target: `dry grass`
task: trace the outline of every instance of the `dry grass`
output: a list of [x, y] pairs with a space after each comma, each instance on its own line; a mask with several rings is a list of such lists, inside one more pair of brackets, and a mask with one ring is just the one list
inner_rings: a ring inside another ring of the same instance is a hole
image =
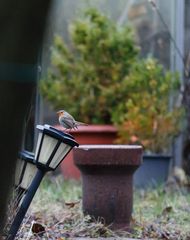
[[96, 221], [89, 216], [83, 216], [81, 208], [81, 183], [73, 181], [63, 181], [62, 176], [56, 177], [49, 176], [51, 177], [46, 177], [38, 190], [29, 210], [17, 235], [16, 239], [23, 240], [44, 239], [51, 240], [60, 240], [77, 237], [84, 237], [97, 238], [102, 237], [106, 238], [111, 237], [115, 239], [121, 239], [122, 237], [126, 237], [142, 239], [157, 239], [186, 240], [190, 239], [189, 225], [190, 219], [190, 194], [187, 189], [177, 187], [171, 191], [162, 187], [158, 187], [157, 189], [144, 191], [142, 190], [136, 190], [134, 193], [134, 207], [132, 224], [134, 229], [133, 233], [121, 232], [123, 231], [114, 232], [105, 226], [100, 219]]

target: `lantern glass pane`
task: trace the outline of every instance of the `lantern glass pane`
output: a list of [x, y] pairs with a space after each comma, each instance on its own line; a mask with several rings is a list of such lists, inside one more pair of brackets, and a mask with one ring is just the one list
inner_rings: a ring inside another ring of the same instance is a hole
[[37, 170], [38, 170], [34, 164], [28, 163], [27, 163], [23, 178], [22, 179], [22, 180], [19, 186], [23, 188], [24, 189], [28, 189], [28, 188], [30, 185], [37, 172]]
[[36, 160], [39, 149], [42, 138], [42, 134], [43, 136], [42, 132], [39, 132], [38, 137], [36, 149], [35, 156], [35, 160]]
[[50, 168], [55, 169], [58, 165], [64, 158], [68, 152], [69, 152], [72, 147], [71, 146], [64, 143], [61, 143], [52, 160], [50, 164]]
[[17, 161], [15, 173], [15, 186], [18, 186], [20, 184], [21, 180], [21, 176], [24, 165], [24, 161], [20, 159], [17, 160]]
[[40, 153], [38, 160], [39, 163], [46, 164], [48, 161], [55, 147], [58, 142], [58, 140], [54, 138], [47, 135], [44, 135], [44, 137]]

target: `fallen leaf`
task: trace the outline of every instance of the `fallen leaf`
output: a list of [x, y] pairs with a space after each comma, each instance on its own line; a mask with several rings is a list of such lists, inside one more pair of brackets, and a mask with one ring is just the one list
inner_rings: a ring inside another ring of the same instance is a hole
[[162, 212], [162, 215], [166, 215], [172, 211], [173, 210], [172, 206], [167, 206], [169, 207], [164, 208]]
[[32, 232], [36, 234], [37, 234], [41, 233], [45, 231], [45, 228], [42, 224], [38, 223], [33, 223], [32, 228]]
[[65, 202], [65, 205], [69, 207], [70, 208], [76, 207], [74, 206], [76, 205], [81, 202], [79, 201], [75, 202]]

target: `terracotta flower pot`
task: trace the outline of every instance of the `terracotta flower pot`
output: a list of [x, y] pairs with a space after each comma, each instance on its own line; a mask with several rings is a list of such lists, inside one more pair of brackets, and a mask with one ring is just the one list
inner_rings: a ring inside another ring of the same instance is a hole
[[[81, 126], [76, 130], [72, 130], [67, 132], [74, 136], [75, 140], [80, 144], [78, 145], [85, 144], [113, 144], [116, 138], [117, 134], [117, 130], [114, 126], [110, 125], [90, 125], [86, 126]], [[61, 170], [63, 175], [65, 179], [69, 179], [71, 178], [76, 179], [80, 179], [80, 172], [76, 166], [74, 165], [73, 158], [73, 152], [72, 150], [69, 154], [61, 164]], [[64, 128], [60, 126], [54, 126], [60, 130], [64, 130]]]
[[135, 171], [140, 165], [142, 162], [142, 146], [126, 145], [82, 145], [74, 149], [74, 161], [76, 165], [80, 170], [82, 175], [82, 181], [83, 195], [82, 199], [83, 203], [83, 212], [99, 219], [103, 218], [105, 223], [109, 226], [111, 223], [111, 228], [129, 230], [131, 218], [133, 202], [133, 175]]

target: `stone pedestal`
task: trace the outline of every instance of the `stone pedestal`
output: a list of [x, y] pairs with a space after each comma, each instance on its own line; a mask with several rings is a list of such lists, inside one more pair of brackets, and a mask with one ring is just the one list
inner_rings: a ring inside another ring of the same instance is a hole
[[113, 229], [124, 229], [128, 230], [130, 228], [130, 224], [133, 202], [133, 175], [136, 169], [138, 168], [142, 161], [142, 146], [122, 145], [81, 145], [80, 147], [74, 149], [74, 162], [81, 172], [82, 177], [83, 195], [83, 209], [84, 213], [93, 216], [97, 219], [103, 219], [103, 221]]

